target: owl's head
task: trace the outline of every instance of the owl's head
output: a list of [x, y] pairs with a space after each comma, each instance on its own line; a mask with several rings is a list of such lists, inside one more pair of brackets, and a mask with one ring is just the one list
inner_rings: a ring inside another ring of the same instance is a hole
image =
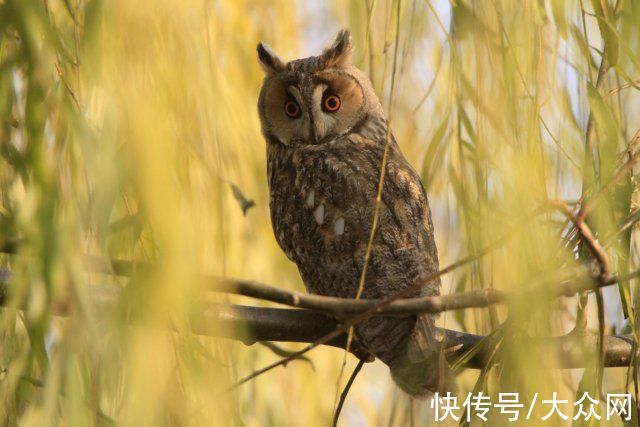
[[263, 42], [258, 44], [257, 49], [259, 61], [266, 74], [260, 95], [258, 106], [263, 132], [268, 140], [274, 139], [283, 144], [291, 146], [322, 143], [348, 133], [372, 116], [382, 116], [382, 109], [369, 80], [364, 73], [350, 63], [351, 37], [348, 30], [342, 30], [337, 36], [334, 42], [318, 56], [284, 62], [270, 49]]

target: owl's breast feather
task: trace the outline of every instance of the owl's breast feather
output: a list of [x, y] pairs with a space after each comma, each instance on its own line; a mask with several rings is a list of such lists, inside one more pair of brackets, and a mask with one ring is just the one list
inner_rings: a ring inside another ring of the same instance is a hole
[[[277, 240], [289, 258], [296, 263], [309, 290], [316, 293], [348, 297], [355, 295], [373, 222], [382, 151], [379, 146], [364, 138], [349, 137], [318, 146], [308, 146], [282, 153], [277, 153], [277, 161], [269, 161], [272, 221]], [[383, 194], [376, 237], [368, 270], [366, 296], [379, 297], [400, 290], [437, 268], [437, 259], [426, 198], [418, 177], [394, 148], [391, 152]]]

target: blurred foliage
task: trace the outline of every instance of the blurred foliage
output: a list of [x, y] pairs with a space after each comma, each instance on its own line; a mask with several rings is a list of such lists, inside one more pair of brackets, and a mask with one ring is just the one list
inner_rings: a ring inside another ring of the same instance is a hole
[[[369, 74], [385, 106], [390, 90], [393, 50], [400, 49], [392, 128], [406, 156], [422, 176], [431, 201], [442, 265], [476, 253], [506, 234], [511, 238], [493, 252], [443, 278], [443, 294], [488, 287], [515, 291], [565, 268], [591, 262], [575, 231], [560, 214], [531, 215], [549, 199], [562, 199], [571, 206], [594, 199], [588, 223], [605, 248], [618, 275], [637, 270], [639, 262], [637, 180], [633, 168], [618, 173], [637, 150], [640, 139], [640, 3], [634, 0], [475, 0], [257, 1], [97, 0], [4, 0], [0, 2], [0, 241], [20, 239], [17, 254], [0, 256], [0, 266], [12, 270], [10, 299], [0, 313], [0, 416], [2, 424], [131, 425], [327, 425], [331, 419], [341, 351], [320, 347], [309, 354], [312, 363], [294, 362], [257, 378], [232, 393], [222, 393], [234, 380], [280, 357], [268, 348], [193, 335], [190, 322], [205, 289], [196, 273], [248, 278], [302, 290], [297, 270], [278, 249], [270, 229], [264, 148], [255, 106], [262, 76], [255, 58], [255, 44], [264, 39], [285, 59], [314, 54], [344, 25], [354, 33], [354, 61]], [[554, 302], [526, 301], [506, 307], [460, 311], [441, 316], [441, 326], [482, 334], [498, 330], [494, 345], [499, 366], [483, 372], [467, 371], [458, 376], [462, 395], [472, 390], [519, 392], [526, 399], [555, 392], [570, 400], [581, 390], [592, 389], [595, 369], [560, 371], [547, 369], [551, 354], [538, 354], [518, 343], [526, 336], [565, 335], [577, 322], [577, 297]], [[427, 425], [433, 418], [428, 402], [411, 402], [394, 388], [384, 365], [366, 364], [351, 391], [340, 421], [346, 425]], [[637, 333], [635, 307], [640, 301], [635, 282], [605, 291], [605, 324], [598, 324], [594, 298], [587, 305], [588, 329]], [[154, 262], [154, 268], [127, 278], [86, 272], [84, 255]], [[97, 313], [88, 302], [88, 286], [108, 282], [125, 290], [112, 311]], [[604, 374], [604, 392], [634, 391], [637, 372], [610, 368]], [[55, 308], [63, 306], [71, 313], [66, 319], [51, 316]]]

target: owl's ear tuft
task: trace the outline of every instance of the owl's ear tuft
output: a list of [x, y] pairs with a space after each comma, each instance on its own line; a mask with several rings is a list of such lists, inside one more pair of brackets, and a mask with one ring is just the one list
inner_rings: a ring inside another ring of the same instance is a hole
[[257, 45], [257, 52], [259, 61], [261, 66], [267, 75], [271, 75], [279, 72], [285, 70], [285, 64], [265, 43], [261, 42]]
[[320, 68], [325, 68], [344, 65], [349, 62], [352, 45], [351, 40], [351, 35], [349, 30], [343, 28], [338, 34], [332, 45], [325, 49], [319, 57], [319, 62]]

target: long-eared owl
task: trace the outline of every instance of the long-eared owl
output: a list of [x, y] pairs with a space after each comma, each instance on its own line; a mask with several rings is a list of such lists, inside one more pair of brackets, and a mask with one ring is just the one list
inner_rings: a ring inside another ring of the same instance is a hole
[[[266, 74], [259, 98], [258, 109], [267, 146], [268, 178], [272, 224], [277, 241], [289, 259], [296, 263], [306, 288], [311, 293], [349, 298], [356, 297], [372, 227], [385, 145], [388, 139], [388, 153], [377, 227], [366, 272], [362, 298], [373, 299], [386, 298], [422, 281], [439, 270], [431, 214], [426, 193], [418, 176], [404, 157], [391, 133], [384, 112], [368, 78], [350, 62], [351, 38], [348, 30], [342, 30], [332, 45], [316, 56], [284, 62], [262, 42], [258, 46], [258, 59]], [[406, 317], [373, 317], [356, 327], [356, 338], [374, 355], [388, 365], [395, 382], [411, 396], [423, 396], [429, 392], [447, 389], [450, 385], [449, 367], [443, 361], [432, 314]], [[434, 280], [409, 296], [439, 295], [440, 280]]]

